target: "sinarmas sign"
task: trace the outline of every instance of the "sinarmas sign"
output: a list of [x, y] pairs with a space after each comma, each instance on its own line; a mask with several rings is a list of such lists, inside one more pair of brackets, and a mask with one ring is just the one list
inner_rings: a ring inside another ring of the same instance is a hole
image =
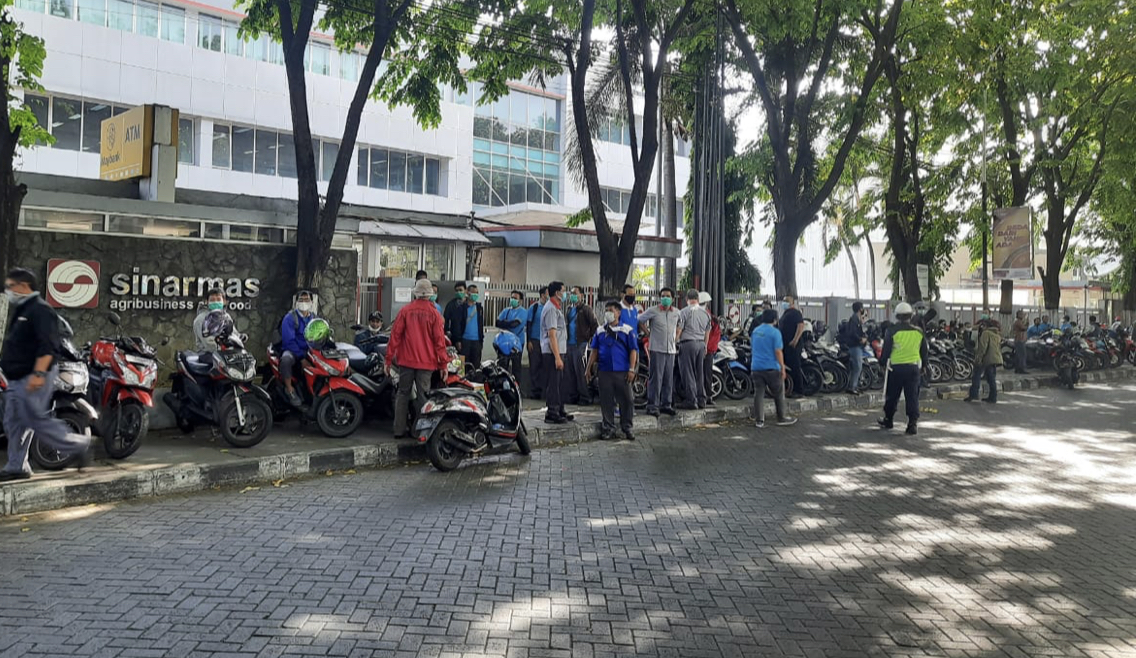
[[[110, 309], [116, 311], [139, 310], [195, 310], [211, 289], [218, 288], [223, 290], [233, 310], [247, 310], [252, 308], [251, 301], [261, 294], [261, 278], [251, 278], [143, 273], [137, 266], [129, 273], [121, 272], [110, 275]], [[101, 264], [96, 261], [50, 259], [48, 265], [48, 277], [47, 297], [50, 304], [58, 308], [96, 308], [99, 302], [98, 291], [101, 285]]]

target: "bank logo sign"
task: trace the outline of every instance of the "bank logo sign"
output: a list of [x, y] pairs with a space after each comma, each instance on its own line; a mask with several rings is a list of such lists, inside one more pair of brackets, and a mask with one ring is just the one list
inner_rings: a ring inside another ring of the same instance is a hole
[[57, 308], [74, 308], [89, 309], [98, 307], [99, 293], [100, 263], [96, 261], [49, 259], [47, 269], [47, 282], [46, 291], [48, 304]]

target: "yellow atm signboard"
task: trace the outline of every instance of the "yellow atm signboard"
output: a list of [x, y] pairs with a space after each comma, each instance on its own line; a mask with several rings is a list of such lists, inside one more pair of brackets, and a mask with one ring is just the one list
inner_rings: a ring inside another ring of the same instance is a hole
[[154, 114], [152, 104], [133, 108], [119, 115], [103, 120], [101, 124], [100, 168], [100, 178], [104, 180], [126, 180], [150, 176], [153, 139], [153, 120]]

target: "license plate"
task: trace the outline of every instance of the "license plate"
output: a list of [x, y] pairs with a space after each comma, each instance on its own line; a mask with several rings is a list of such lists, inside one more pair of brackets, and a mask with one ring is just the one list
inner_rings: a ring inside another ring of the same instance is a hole
[[429, 438], [437, 424], [437, 420], [427, 418], [425, 419], [419, 419], [416, 421], [414, 434], [422, 438]]

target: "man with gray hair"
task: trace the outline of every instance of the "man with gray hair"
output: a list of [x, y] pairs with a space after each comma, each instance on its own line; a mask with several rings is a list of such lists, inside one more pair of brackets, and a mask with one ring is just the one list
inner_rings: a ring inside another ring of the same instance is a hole
[[407, 425], [412, 387], [417, 385], [419, 393], [418, 400], [425, 403], [426, 393], [430, 390], [433, 371], [444, 371], [448, 361], [444, 323], [430, 299], [434, 288], [428, 279], [419, 279], [415, 284], [413, 290], [414, 301], [401, 309], [396, 315], [387, 349], [386, 370], [389, 377], [392, 366], [398, 367], [398, 389], [395, 405], [394, 432], [396, 438], [408, 437]]
[[706, 337], [711, 325], [711, 321], [708, 311], [700, 305], [698, 290], [691, 289], [686, 292], [687, 306], [679, 313], [682, 320], [677, 341], [679, 367], [684, 400], [678, 407], [684, 409], [705, 408], [707, 399], [707, 384], [704, 380], [703, 360], [706, 354]]

